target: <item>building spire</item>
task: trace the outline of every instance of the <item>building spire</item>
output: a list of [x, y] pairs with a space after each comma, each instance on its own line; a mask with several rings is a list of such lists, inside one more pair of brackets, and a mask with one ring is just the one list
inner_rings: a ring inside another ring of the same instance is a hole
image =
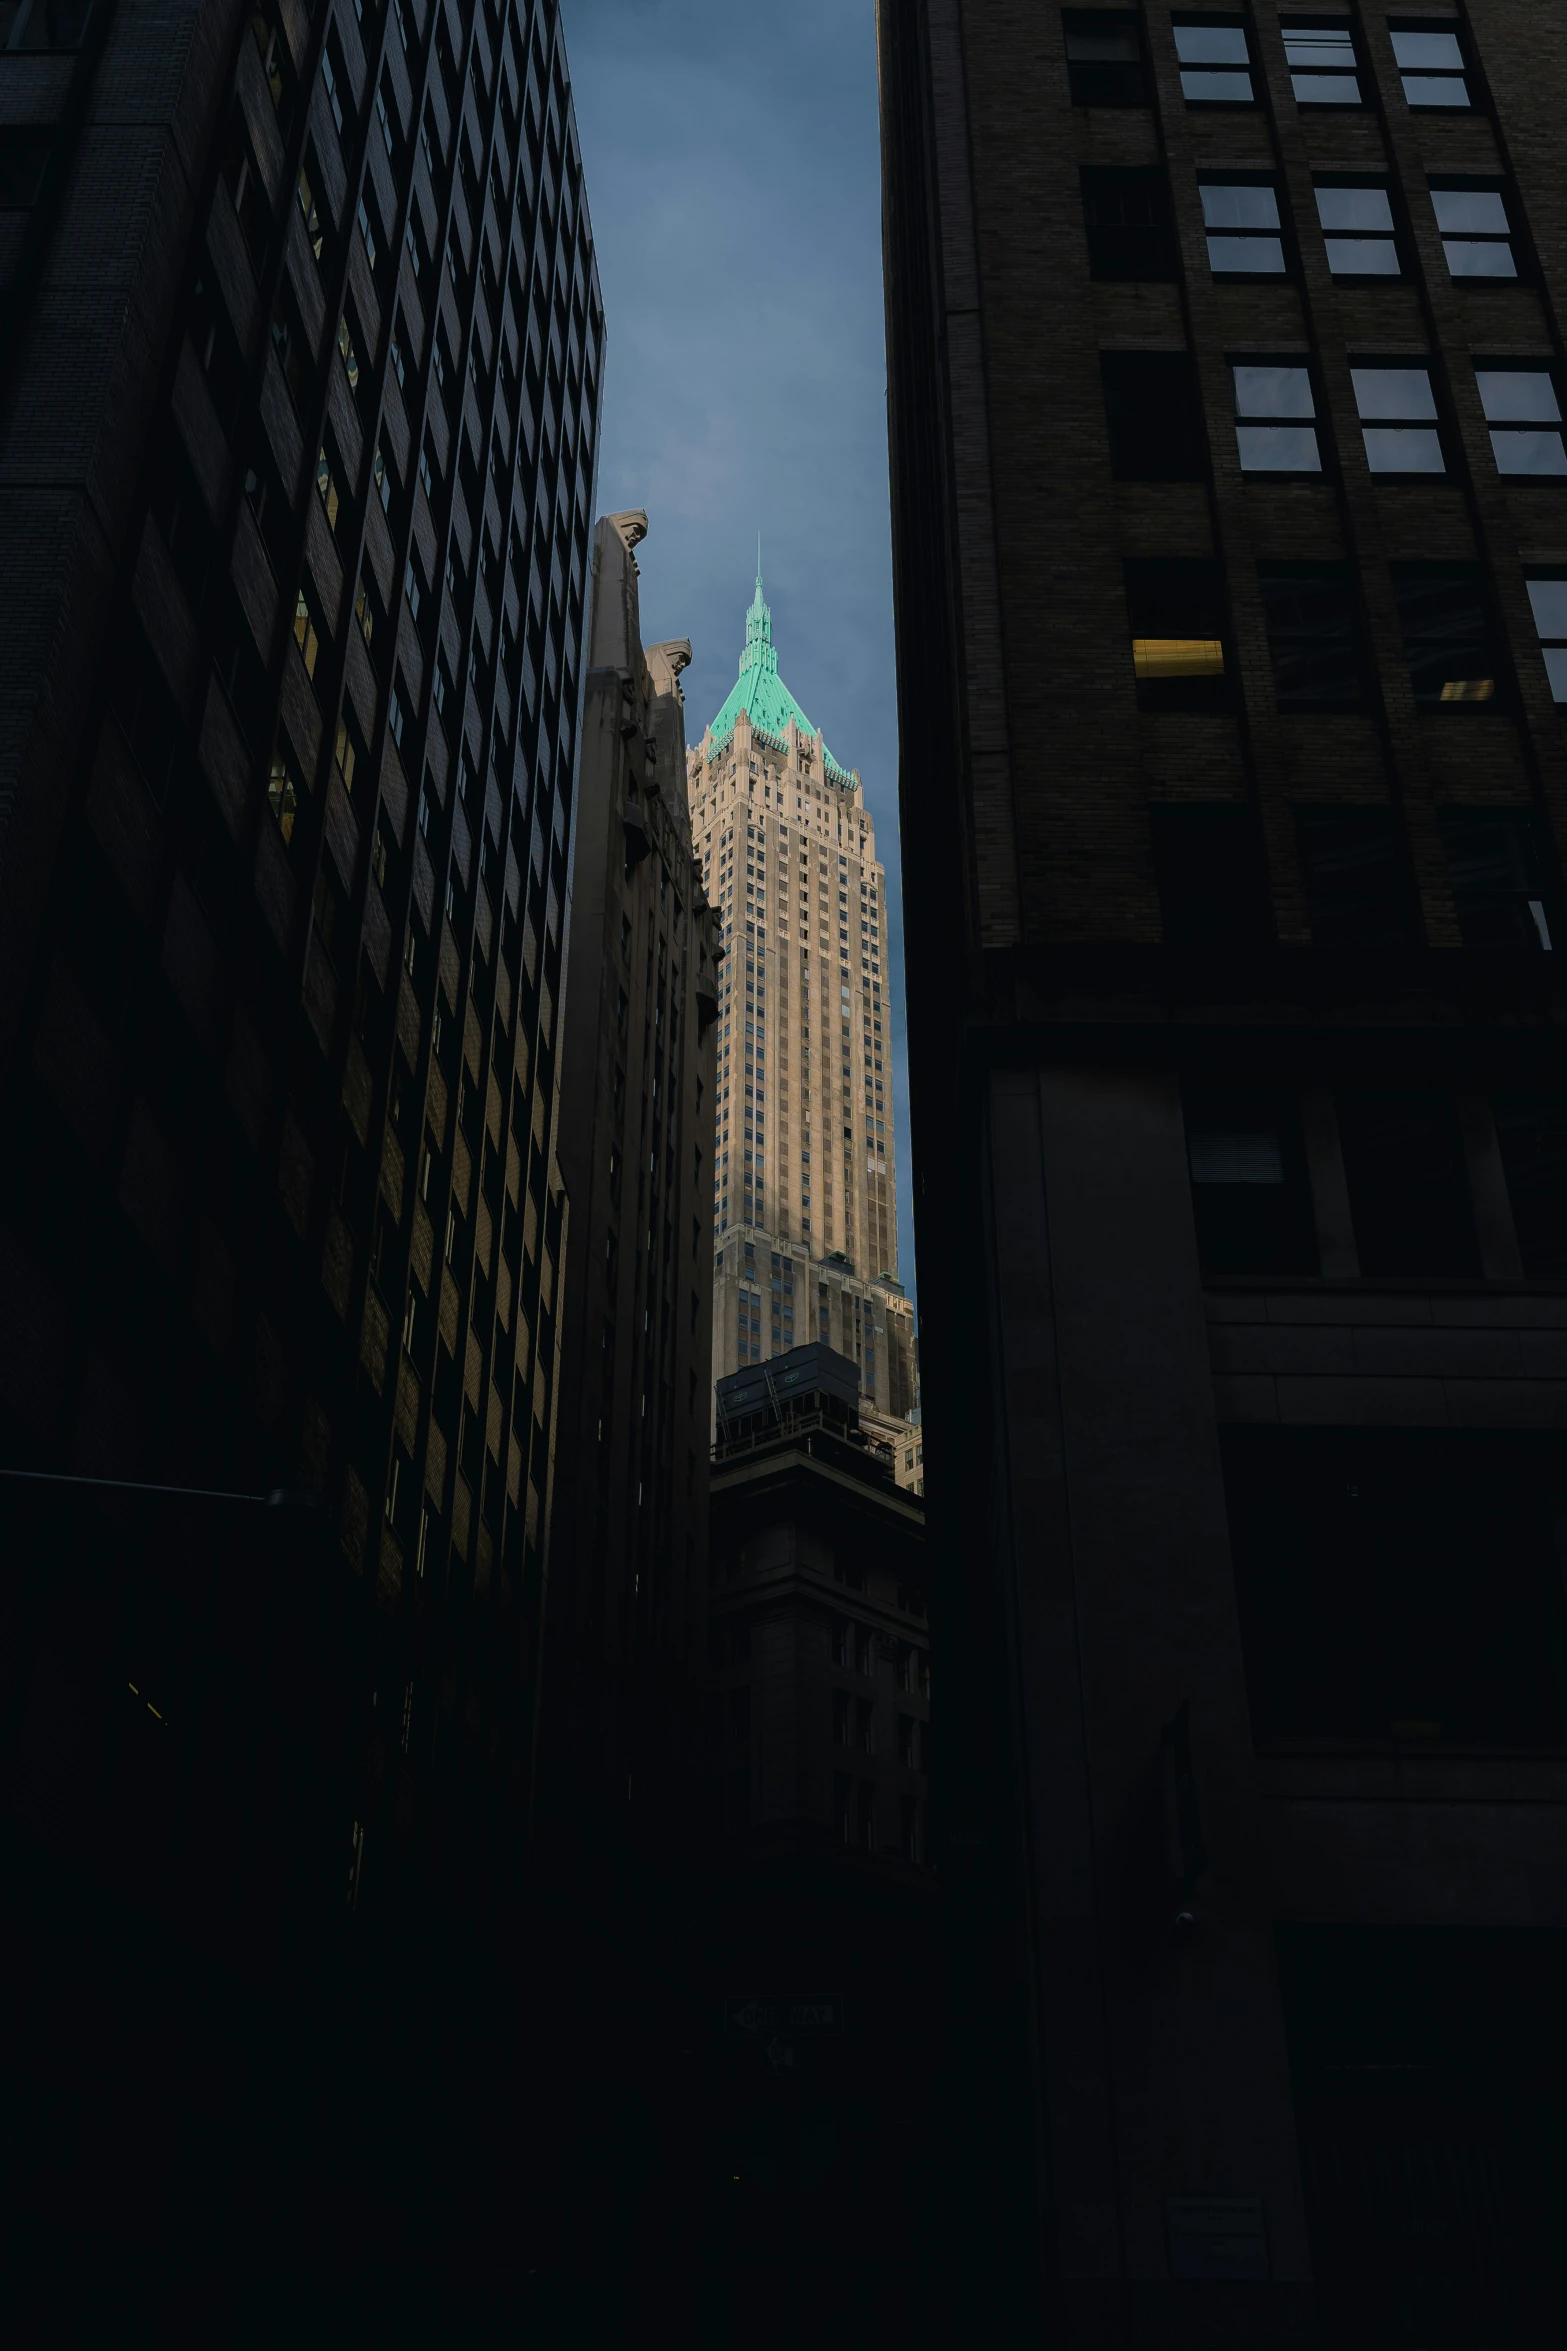
[[755, 598], [746, 615], [746, 640], [739, 666], [739, 673], [743, 678], [749, 670], [777, 670], [777, 655], [772, 643], [770, 609], [764, 600], [761, 570], [760, 533], [758, 539], [758, 564]]

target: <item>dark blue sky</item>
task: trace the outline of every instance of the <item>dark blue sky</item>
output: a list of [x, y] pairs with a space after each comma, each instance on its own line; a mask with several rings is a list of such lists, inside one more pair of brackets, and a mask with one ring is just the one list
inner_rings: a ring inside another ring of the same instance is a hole
[[646, 639], [689, 636], [695, 657], [685, 678], [688, 731], [696, 741], [736, 677], [759, 532], [781, 674], [840, 762], [860, 769], [889, 881], [901, 1278], [913, 1289], [891, 598], [875, 46], [872, 0], [562, 0], [610, 350], [598, 509], [646, 508], [650, 535], [639, 553]]

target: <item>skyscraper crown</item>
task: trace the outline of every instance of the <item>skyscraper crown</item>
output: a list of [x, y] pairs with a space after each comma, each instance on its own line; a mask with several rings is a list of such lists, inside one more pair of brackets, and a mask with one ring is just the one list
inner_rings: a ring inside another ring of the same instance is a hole
[[[771, 611], [764, 598], [759, 554], [754, 599], [746, 614], [746, 635], [736, 683], [710, 727], [711, 749], [721, 748], [732, 736], [737, 717], [743, 709], [755, 729], [782, 740], [791, 721], [805, 738], [816, 737], [817, 730], [779, 676], [777, 652], [772, 640]], [[841, 772], [824, 747], [824, 760], [831, 769]]]

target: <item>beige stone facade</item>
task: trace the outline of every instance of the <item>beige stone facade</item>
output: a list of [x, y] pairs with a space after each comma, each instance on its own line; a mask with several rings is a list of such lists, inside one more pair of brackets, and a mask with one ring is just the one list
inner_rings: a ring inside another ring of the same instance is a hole
[[892, 1011], [887, 978], [885, 877], [858, 773], [840, 767], [779, 682], [759, 582], [740, 679], [759, 681], [758, 709], [730, 703], [688, 758], [688, 793], [696, 854], [725, 944], [717, 1041], [713, 1211], [715, 1262], [713, 1377], [811, 1340], [823, 1339], [859, 1365], [867, 1404], [900, 1421], [915, 1404], [913, 1310], [897, 1279], [896, 1167], [891, 1078]]

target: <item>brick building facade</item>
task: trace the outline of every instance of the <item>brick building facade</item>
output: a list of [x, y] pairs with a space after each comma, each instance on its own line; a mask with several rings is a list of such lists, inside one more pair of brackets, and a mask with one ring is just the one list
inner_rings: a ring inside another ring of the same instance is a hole
[[1567, 201], [1553, 124], [1567, 90], [1567, 21], [1553, 0], [1472, 0], [1463, 8], [1020, 7], [997, 0], [883, 0], [879, 11], [913, 1120], [925, 1286], [934, 1589], [943, 1642], [941, 1855], [954, 1937], [952, 2186], [972, 2333], [1008, 2341], [1031, 2308], [1067, 2343], [1526, 2342], [1563, 2323], [1545, 2213], [1564, 2045], [1547, 1992], [1567, 1914], [1561, 1418], [1567, 1403], [1567, 1105], [1561, 1049], [1561, 826], [1567, 819], [1567, 453], [1562, 434]]

